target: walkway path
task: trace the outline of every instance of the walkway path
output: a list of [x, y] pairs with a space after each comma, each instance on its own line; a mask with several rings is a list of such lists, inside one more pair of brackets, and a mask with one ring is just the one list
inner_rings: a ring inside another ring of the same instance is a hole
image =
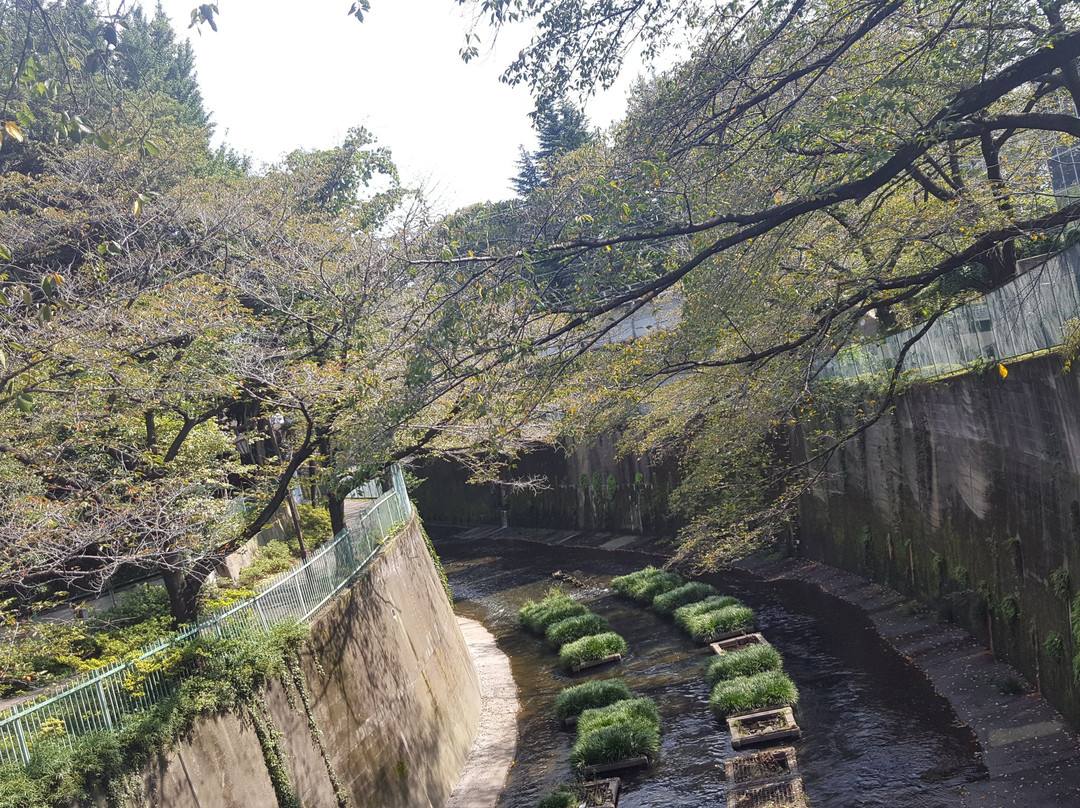
[[[748, 572], [766, 579], [790, 578], [810, 582], [825, 592], [865, 609], [880, 634], [901, 654], [923, 670], [935, 688], [950, 701], [960, 721], [971, 727], [980, 741], [989, 778], [963, 785], [958, 792], [958, 805], [985, 808], [1080, 808], [1080, 738], [1053, 707], [1027, 685], [1023, 695], [1002, 695], [994, 683], [1008, 677], [1023, 678], [958, 627], [912, 616], [902, 606], [907, 602], [899, 593], [838, 569], [804, 559], [789, 559], [777, 562], [739, 565]], [[498, 528], [475, 528], [461, 537], [511, 539], [618, 552], [626, 551], [648, 555], [641, 560], [659, 564], [673, 549], [652, 544], [641, 536]]]
[[516, 686], [512, 677], [509, 659], [497, 646], [494, 637], [478, 622], [458, 615], [458, 622], [479, 677], [481, 693], [481, 717], [474, 743], [459, 781], [446, 804], [446, 808], [493, 808], [496, 804], [515, 756], [517, 741], [517, 716], [519, 709]]

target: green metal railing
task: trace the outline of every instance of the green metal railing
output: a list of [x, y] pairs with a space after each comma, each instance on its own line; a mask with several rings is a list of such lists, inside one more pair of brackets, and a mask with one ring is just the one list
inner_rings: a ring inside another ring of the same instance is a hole
[[92, 732], [116, 729], [124, 717], [149, 707], [174, 691], [179, 677], [164, 674], [160, 664], [168, 655], [178, 653], [180, 645], [202, 634], [228, 638], [250, 630], [267, 631], [271, 625], [290, 617], [307, 621], [352, 580], [371, 561], [395, 524], [410, 517], [411, 509], [401, 471], [395, 466], [392, 473], [393, 489], [380, 497], [361, 515], [303, 563], [261, 584], [253, 597], [216, 611], [178, 634], [145, 649], [136, 657], [83, 675], [67, 683], [61, 691], [13, 707], [0, 714], [0, 764], [28, 764], [35, 745], [48, 738], [69, 744], [76, 738]]

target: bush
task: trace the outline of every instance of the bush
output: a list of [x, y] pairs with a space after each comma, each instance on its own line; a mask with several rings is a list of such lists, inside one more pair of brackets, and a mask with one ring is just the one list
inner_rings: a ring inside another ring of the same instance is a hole
[[735, 605], [742, 606], [741, 602], [736, 597], [715, 595], [697, 602], [681, 606], [673, 611], [674, 622], [685, 631], [689, 631], [685, 622], [691, 618], [709, 612], [719, 610], [726, 607]]
[[565, 644], [589, 635], [605, 632], [609, 626], [607, 619], [594, 613], [590, 612], [567, 618], [551, 624], [546, 630], [546, 639], [551, 646], [557, 650]]
[[653, 609], [663, 614], [671, 614], [679, 607], [699, 601], [717, 594], [716, 588], [706, 583], [696, 582], [690, 582], [660, 594], [655, 597], [652, 604]]
[[549, 626], [566, 618], [588, 613], [588, 609], [584, 605], [573, 600], [560, 589], [552, 588], [547, 593], [544, 599], [539, 602], [529, 601], [518, 610], [518, 618], [523, 625], [534, 633], [543, 636]]
[[[297, 507], [298, 515], [301, 529], [307, 551], [312, 553], [331, 538], [333, 534], [331, 518], [328, 509], [310, 504], [302, 504]], [[299, 543], [295, 534], [295, 529], [291, 518], [284, 520], [283, 525], [289, 549], [299, 557]]]
[[682, 585], [682, 580], [677, 574], [663, 571], [657, 568], [650, 566], [636, 572], [613, 578], [611, 584], [616, 591], [642, 603], [651, 604], [656, 596]]
[[637, 698], [618, 701], [604, 707], [589, 709], [581, 713], [577, 727], [578, 734], [580, 735], [600, 729], [604, 727], [627, 722], [634, 718], [641, 718], [649, 721], [659, 727], [659, 713], [654, 701], [649, 698]]
[[570, 763], [574, 767], [616, 762], [639, 756], [655, 757], [659, 753], [660, 745], [659, 730], [657, 725], [642, 717], [633, 717], [627, 722], [604, 727], [591, 732], [580, 734], [570, 753]]
[[767, 671], [780, 669], [782, 662], [781, 654], [770, 645], [759, 644], [715, 657], [708, 662], [705, 676], [710, 685], [714, 685], [719, 681], [737, 678]]
[[579, 804], [579, 800], [573, 793], [565, 791], [558, 791], [541, 799], [538, 804], [537, 808], [578, 808]]
[[788, 676], [780, 671], [769, 671], [761, 673], [718, 682], [713, 689], [710, 699], [710, 706], [719, 718], [724, 718], [735, 713], [766, 708], [795, 705], [798, 700], [797, 688]]
[[739, 605], [733, 605], [709, 612], [693, 616], [685, 620], [685, 628], [692, 638], [700, 642], [707, 642], [721, 634], [743, 630], [752, 627], [755, 615], [752, 609]]
[[560, 662], [568, 669], [578, 666], [586, 662], [597, 660], [616, 653], [621, 654], [625, 653], [627, 649], [626, 641], [619, 635], [613, 632], [586, 636], [565, 645], [559, 651]]
[[556, 698], [555, 707], [556, 716], [561, 720], [580, 715], [586, 709], [603, 707], [618, 701], [632, 698], [631, 692], [625, 683], [617, 679], [607, 679], [590, 681], [563, 689]]
[[296, 562], [287, 545], [283, 541], [273, 540], [257, 550], [251, 565], [240, 571], [239, 578], [240, 585], [245, 588], [250, 588], [257, 582], [290, 569]]

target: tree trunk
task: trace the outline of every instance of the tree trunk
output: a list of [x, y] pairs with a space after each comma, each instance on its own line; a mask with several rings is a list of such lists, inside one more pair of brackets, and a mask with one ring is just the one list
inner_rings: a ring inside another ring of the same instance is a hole
[[170, 569], [163, 572], [163, 581], [169, 597], [171, 613], [176, 626], [194, 622], [198, 616], [198, 594], [214, 566], [208, 559], [202, 559], [188, 569]]
[[332, 491], [328, 494], [327, 505], [331, 521], [333, 534], [335, 535], [345, 528], [345, 506], [344, 499], [337, 491]]

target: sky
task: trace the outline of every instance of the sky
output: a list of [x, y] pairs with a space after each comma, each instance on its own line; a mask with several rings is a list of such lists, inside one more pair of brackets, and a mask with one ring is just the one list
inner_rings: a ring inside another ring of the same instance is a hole
[[[532, 150], [537, 143], [527, 115], [533, 108], [527, 88], [500, 84], [498, 77], [528, 39], [528, 31], [504, 30], [491, 51], [491, 31], [482, 30], [481, 57], [465, 65], [458, 55], [469, 21], [455, 0], [373, 0], [363, 23], [347, 15], [351, 0], [219, 0], [218, 31], [187, 29], [196, 0], [162, 0], [180, 37], [189, 37], [195, 49], [197, 70], [205, 105], [216, 125], [215, 143], [222, 140], [260, 163], [274, 163], [293, 149], [327, 149], [341, 142], [350, 126], [363, 125], [392, 153], [404, 181], [412, 187], [424, 187], [430, 200], [447, 211], [472, 203], [513, 197], [508, 179], [515, 174], [520, 144]], [[587, 103], [586, 111], [593, 126], [605, 126], [622, 116], [628, 88], [636, 75], [625, 75], [618, 86]]]

